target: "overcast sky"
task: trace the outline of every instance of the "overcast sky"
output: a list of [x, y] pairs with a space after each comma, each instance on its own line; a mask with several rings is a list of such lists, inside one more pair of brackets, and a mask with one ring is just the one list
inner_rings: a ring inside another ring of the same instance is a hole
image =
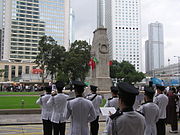
[[[180, 56], [180, 0], [141, 0], [141, 13], [142, 35], [142, 46], [143, 56], [144, 54], [144, 43], [146, 39], [147, 41], [148, 31], [148, 24], [157, 21], [163, 24], [164, 30], [164, 41], [165, 59], [165, 63], [167, 66], [168, 62], [167, 63], [169, 57], [171, 63], [177, 63], [178, 59], [173, 56]], [[89, 38], [92, 42], [93, 31], [96, 29], [97, 19], [96, 14], [97, 8], [96, 6], [97, 0], [71, 0], [72, 7], [75, 13], [75, 39], [80, 40], [85, 40], [89, 41]]]

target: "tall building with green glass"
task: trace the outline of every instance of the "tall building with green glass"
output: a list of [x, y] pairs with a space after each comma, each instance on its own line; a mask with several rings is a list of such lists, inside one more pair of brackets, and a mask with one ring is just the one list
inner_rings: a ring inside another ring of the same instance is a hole
[[1, 0], [0, 5], [0, 25], [1, 33], [0, 60], [13, 60], [18, 61], [27, 60], [34, 61], [38, 53], [38, 42], [40, 38], [44, 35], [52, 36], [58, 43], [58, 44], [63, 46], [68, 50], [69, 42], [69, 14], [70, 6], [69, 0]]

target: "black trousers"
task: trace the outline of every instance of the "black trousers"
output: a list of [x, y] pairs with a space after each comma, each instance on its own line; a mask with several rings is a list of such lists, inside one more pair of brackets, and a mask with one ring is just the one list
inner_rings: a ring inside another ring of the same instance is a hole
[[52, 122], [50, 120], [46, 120], [42, 119], [43, 123], [43, 129], [44, 135], [52, 135]]
[[65, 135], [65, 131], [66, 123], [64, 122], [62, 123], [53, 123], [53, 125], [54, 135]]
[[166, 134], [166, 130], [165, 119], [159, 119], [157, 123], [156, 122], [157, 131], [157, 135], [165, 135]]
[[98, 120], [99, 122], [99, 116], [97, 116], [97, 118], [95, 120], [90, 123], [90, 129], [91, 135], [98, 135], [99, 125]]

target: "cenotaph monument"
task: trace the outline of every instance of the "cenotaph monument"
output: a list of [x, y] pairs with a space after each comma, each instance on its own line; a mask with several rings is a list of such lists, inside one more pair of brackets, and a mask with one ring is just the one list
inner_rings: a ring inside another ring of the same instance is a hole
[[97, 22], [97, 28], [94, 32], [94, 35], [91, 50], [91, 58], [95, 58], [98, 62], [96, 62], [95, 67], [94, 69], [90, 69], [90, 76], [89, 80], [91, 85], [95, 85], [98, 86], [98, 89], [104, 91], [109, 91], [111, 86], [112, 86], [112, 82], [110, 76], [110, 68], [109, 64], [110, 58], [109, 45], [107, 35], [107, 30], [103, 25], [103, 2], [102, 0], [98, 0], [98, 5]]

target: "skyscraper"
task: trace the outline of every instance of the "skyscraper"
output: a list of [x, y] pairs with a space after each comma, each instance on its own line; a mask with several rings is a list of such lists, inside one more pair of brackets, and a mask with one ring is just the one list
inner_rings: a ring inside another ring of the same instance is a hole
[[70, 26], [69, 30], [70, 28], [70, 34], [69, 32], [70, 36], [69, 34], [70, 38], [70, 43], [73, 43], [75, 39], [75, 14], [72, 8], [70, 8]]
[[152, 23], [148, 25], [148, 39], [145, 43], [145, 54], [146, 72], [152, 71], [152, 70], [164, 67], [164, 44], [163, 29], [163, 25], [161, 23], [155, 22], [156, 23]]
[[1, 42], [1, 47], [0, 59], [11, 60], [21, 61], [22, 60], [34, 60], [38, 52], [38, 42], [41, 36], [45, 35], [53, 37], [58, 43], [68, 49], [69, 43], [69, 0], [1, 0], [0, 5], [1, 3], [0, 10], [0, 27], [2, 31]]
[[141, 43], [141, 24], [140, 11], [141, 13], [140, 6], [140, 0], [105, 0], [105, 26], [107, 29], [109, 42], [110, 46], [111, 58], [120, 62], [124, 60], [129, 62], [135, 66], [136, 70], [141, 71], [142, 69], [142, 65], [141, 48], [142, 50]]

